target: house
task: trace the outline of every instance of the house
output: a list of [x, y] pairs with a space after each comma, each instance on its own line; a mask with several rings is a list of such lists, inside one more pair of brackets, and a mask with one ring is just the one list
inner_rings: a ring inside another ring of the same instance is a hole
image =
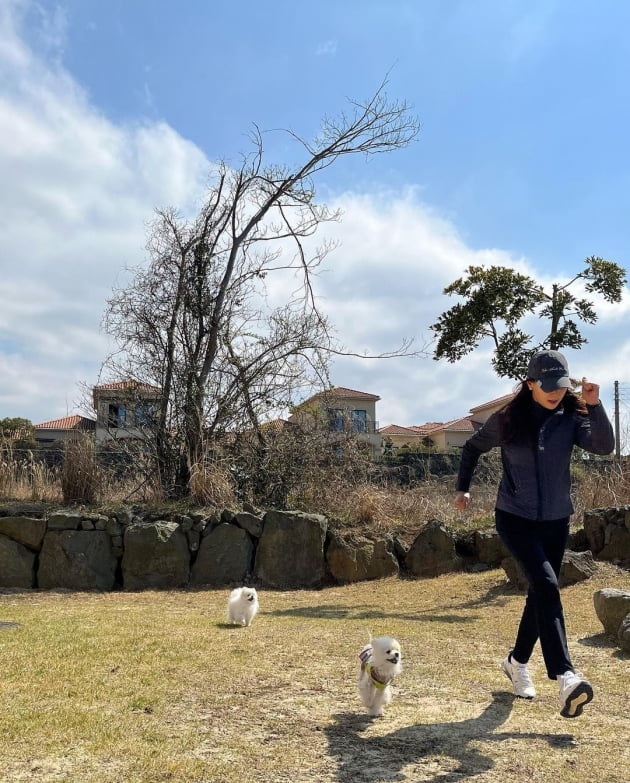
[[130, 380], [97, 385], [93, 387], [93, 404], [96, 411], [96, 420], [78, 414], [40, 423], [34, 425], [35, 441], [43, 445], [61, 441], [75, 440], [82, 435], [92, 436], [97, 444], [109, 440], [123, 438], [145, 439], [148, 432], [153, 426], [161, 392], [158, 387]]
[[440, 451], [445, 451], [451, 448], [461, 447], [475, 430], [469, 416], [445, 422], [428, 422], [422, 425], [416, 425], [408, 427], [402, 427], [398, 425], [390, 425], [379, 430], [382, 440], [383, 452], [396, 451], [401, 448], [431, 448]]
[[72, 415], [65, 417], [40, 423], [34, 425], [34, 437], [36, 442], [44, 446], [61, 441], [65, 442], [78, 439], [83, 436], [93, 436], [96, 428], [96, 422], [92, 419], [78, 415]]
[[[515, 393], [507, 394], [470, 409], [470, 415], [446, 422], [430, 422], [420, 425], [404, 426], [392, 424], [379, 429], [376, 417], [376, 404], [381, 398], [377, 395], [342, 387], [334, 387], [313, 395], [296, 407], [288, 419], [271, 422], [266, 426], [283, 427], [290, 424], [312, 427], [314, 417], [324, 422], [330, 433], [352, 432], [369, 445], [372, 457], [377, 458], [383, 453], [392, 453], [403, 447], [416, 448], [433, 448], [439, 451], [462, 447], [466, 440], [487, 421], [490, 415], [501, 408], [513, 398]], [[44, 444], [75, 439], [82, 434], [92, 435], [99, 444], [109, 440], [125, 438], [145, 439], [152, 429], [161, 395], [159, 387], [132, 380], [126, 380], [93, 386], [93, 401], [97, 420], [75, 415], [34, 425], [36, 442]]]
[[431, 441], [437, 451], [446, 451], [453, 448], [461, 448], [469, 437], [473, 434], [474, 430], [473, 424], [470, 417], [463, 417], [444, 423], [435, 424], [428, 429], [426, 435]]
[[311, 396], [295, 408], [288, 421], [304, 427], [312, 426], [314, 420], [324, 421], [326, 426], [331, 433], [340, 433], [349, 431], [356, 434], [358, 438], [368, 444], [373, 458], [381, 455], [381, 439], [376, 418], [376, 403], [381, 398], [377, 395], [342, 387], [334, 387]]
[[93, 402], [96, 413], [95, 439], [98, 444], [108, 440], [126, 438], [145, 439], [154, 426], [157, 409], [161, 395], [161, 388], [132, 380], [101, 384], [93, 387]]
[[420, 427], [412, 426], [408, 427], [392, 424], [379, 429], [379, 434], [381, 438], [382, 452], [386, 454], [394, 452], [401, 448], [411, 448], [432, 445], [425, 442], [426, 435]]
[[414, 448], [433, 448], [439, 451], [446, 451], [453, 448], [461, 448], [469, 437], [482, 426], [493, 413], [501, 409], [514, 397], [515, 393], [511, 393], [474, 407], [470, 409], [470, 415], [446, 422], [428, 422], [422, 425], [409, 426], [389, 425], [378, 430], [382, 440], [383, 453], [394, 452], [403, 447]]
[[477, 406], [470, 409], [471, 416], [469, 417], [476, 432], [488, 419], [491, 415], [502, 408], [515, 397], [516, 391]]

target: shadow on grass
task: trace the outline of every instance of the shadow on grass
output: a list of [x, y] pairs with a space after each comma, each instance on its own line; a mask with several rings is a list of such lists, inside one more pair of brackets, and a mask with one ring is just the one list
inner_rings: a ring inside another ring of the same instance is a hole
[[380, 609], [371, 605], [351, 604], [330, 604], [305, 607], [297, 607], [280, 609], [267, 613], [277, 616], [326, 619], [334, 620], [347, 619], [357, 619], [361, 620], [390, 618], [411, 621], [422, 621], [452, 623], [469, 623], [479, 619], [474, 615], [460, 615], [457, 610], [469, 610], [493, 605], [498, 607], [503, 606], [515, 595], [520, 594], [511, 589], [509, 585], [498, 585], [489, 589], [482, 595], [477, 598], [448, 607], [449, 611], [439, 611], [439, 605], [431, 609], [414, 612], [398, 612]]
[[516, 596], [524, 596], [525, 592], [518, 589], [508, 583], [504, 584], [496, 585], [488, 589], [483, 595], [457, 605], [453, 608], [462, 609], [470, 609], [492, 605], [500, 607], [506, 605], [510, 599]]
[[308, 607], [298, 607], [274, 610], [266, 614], [284, 617], [311, 618], [337, 620], [344, 619], [355, 619], [359, 620], [393, 618], [410, 621], [429, 621], [449, 623], [469, 623], [479, 618], [472, 616], [466, 616], [454, 614], [431, 614], [421, 611], [413, 613], [402, 613], [380, 610], [368, 605], [320, 605]]
[[578, 640], [579, 644], [590, 647], [595, 647], [604, 649], [609, 648], [616, 648], [619, 646], [615, 639], [604, 633], [600, 633], [595, 635], [584, 637]]
[[326, 730], [330, 755], [338, 761], [337, 780], [341, 783], [375, 783], [379, 781], [401, 781], [407, 779], [403, 768], [410, 764], [423, 764], [423, 780], [434, 780], [440, 783], [454, 783], [468, 777], [473, 777], [494, 768], [494, 761], [490, 756], [480, 752], [473, 744], [481, 741], [524, 740], [542, 740], [555, 748], [568, 748], [576, 744], [571, 734], [545, 734], [508, 732], [494, 733], [509, 717], [515, 697], [504, 692], [494, 692], [492, 701], [478, 717], [467, 720], [433, 724], [417, 724], [399, 729], [383, 736], [362, 736], [362, 732], [369, 727], [374, 719], [354, 713], [335, 714], [335, 723]]
[[244, 626], [239, 624], [229, 623], [225, 621], [220, 621], [215, 623], [215, 627], [231, 631], [237, 631], [235, 630], [245, 631], [252, 626]]

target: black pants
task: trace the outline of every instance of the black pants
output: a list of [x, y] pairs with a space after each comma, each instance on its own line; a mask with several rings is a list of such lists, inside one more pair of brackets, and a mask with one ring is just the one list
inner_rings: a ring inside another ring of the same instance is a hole
[[546, 521], [530, 520], [496, 509], [495, 514], [497, 532], [524, 572], [530, 584], [512, 655], [519, 663], [527, 663], [539, 638], [548, 677], [555, 680], [557, 676], [573, 669], [568, 651], [563, 611], [558, 583], [558, 578], [567, 541], [569, 526], [569, 518]]

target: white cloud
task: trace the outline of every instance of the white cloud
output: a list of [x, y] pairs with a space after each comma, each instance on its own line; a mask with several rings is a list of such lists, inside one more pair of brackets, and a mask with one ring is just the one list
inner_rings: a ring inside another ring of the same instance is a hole
[[[0, 247], [4, 295], [0, 318], [0, 362], [6, 370], [0, 394], [0, 416], [22, 415], [37, 421], [67, 414], [67, 399], [73, 399], [77, 380], [93, 381], [107, 348], [99, 326], [107, 299], [124, 266], [140, 263], [144, 259], [145, 227], [156, 206], [175, 205], [185, 212], [193, 208], [205, 185], [209, 164], [202, 151], [163, 122], [124, 127], [111, 122], [91, 105], [85, 93], [61, 67], [40, 60], [20, 38], [16, 28], [22, 6], [14, 3], [0, 12], [0, 178], [4, 184], [0, 192]], [[45, 28], [50, 44], [60, 46], [61, 24]]]
[[[125, 267], [144, 260], [145, 227], [156, 206], [174, 205], [185, 213], [194, 210], [211, 165], [201, 151], [164, 122], [118, 126], [98, 111], [78, 84], [59, 65], [42, 62], [24, 43], [16, 30], [15, 2], [0, 9], [0, 179], [0, 258], [2, 262], [3, 305], [0, 309], [0, 416], [24, 416], [36, 422], [74, 413], [80, 381], [93, 383], [108, 346], [99, 327], [107, 298]], [[420, 349], [431, 337], [428, 326], [453, 303], [441, 291], [471, 264], [502, 264], [540, 277], [529, 261], [496, 248], [476, 249], [467, 246], [454, 225], [423, 203], [416, 188], [401, 191], [339, 194], [330, 205], [344, 209], [341, 223], [323, 225], [316, 243], [328, 238], [339, 243], [316, 280], [316, 291], [347, 349], [376, 353], [395, 349], [403, 339], [413, 337]], [[377, 410], [381, 424], [419, 424], [429, 420], [447, 420], [468, 414], [470, 407], [508, 392], [513, 384], [495, 377], [490, 368], [490, 346], [486, 345], [454, 366], [427, 358], [401, 358], [378, 361], [344, 357], [334, 361], [333, 383], [381, 395]], [[627, 314], [627, 299], [622, 306], [601, 306], [599, 325], [589, 330], [589, 345], [571, 363], [601, 383], [610, 398], [614, 378], [630, 383], [630, 345], [620, 335], [620, 319]], [[269, 283], [271, 298], [279, 302], [295, 280]]]
[[336, 325], [341, 340], [347, 350], [377, 354], [397, 349], [405, 339], [414, 339], [414, 348], [426, 350], [425, 358], [404, 357], [379, 360], [365, 360], [349, 357], [337, 359], [334, 366], [334, 383], [381, 395], [377, 410], [381, 424], [420, 424], [428, 420], [442, 421], [467, 415], [470, 407], [511, 390], [511, 382], [495, 378], [490, 371], [488, 350], [479, 351], [456, 366], [430, 359], [432, 334], [428, 326], [454, 301], [443, 295], [443, 289], [473, 264], [497, 264], [525, 268], [524, 261], [497, 249], [474, 250], [466, 246], [454, 226], [421, 201], [417, 189], [408, 189], [401, 193], [385, 192], [371, 195], [348, 193], [339, 196], [334, 205], [343, 209], [342, 223], [327, 226], [325, 233], [340, 243], [327, 262], [332, 272], [320, 275], [317, 288], [322, 298], [322, 307]]
[[[330, 316], [346, 349], [373, 354], [397, 348], [405, 338], [415, 338], [415, 348], [427, 347], [431, 354], [429, 325], [457, 300], [443, 295], [443, 288], [458, 277], [471, 265], [499, 265], [511, 267], [547, 285], [568, 280], [549, 279], [528, 260], [495, 248], [474, 249], [467, 246], [454, 225], [421, 201], [418, 189], [368, 194], [344, 193], [331, 204], [343, 210], [342, 222], [322, 227], [322, 233], [339, 243], [325, 264], [329, 271], [320, 274], [316, 286], [324, 311]], [[509, 392], [515, 387], [511, 380], [496, 378], [491, 368], [491, 346], [489, 341], [454, 365], [429, 358], [397, 358], [382, 360], [364, 360], [352, 357], [337, 358], [333, 368], [333, 383], [380, 395], [377, 412], [381, 424], [417, 425], [427, 421], [445, 421], [467, 415], [471, 407]], [[593, 296], [600, 319], [596, 326], [585, 325], [583, 331], [589, 342], [581, 351], [566, 351], [573, 367], [599, 381], [608, 408], [614, 378], [630, 382], [630, 363], [618, 363], [613, 346], [620, 338], [614, 333], [630, 299], [625, 297], [623, 305], [611, 305]], [[533, 335], [546, 327], [534, 316], [524, 325]]]

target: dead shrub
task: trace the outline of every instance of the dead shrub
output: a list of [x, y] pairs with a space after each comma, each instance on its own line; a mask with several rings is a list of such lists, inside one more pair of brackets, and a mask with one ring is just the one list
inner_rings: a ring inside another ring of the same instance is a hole
[[236, 502], [236, 497], [234, 483], [227, 468], [218, 461], [207, 460], [193, 465], [189, 485], [191, 498], [195, 504], [206, 506], [213, 506], [221, 508], [233, 507]]
[[59, 500], [61, 494], [60, 489], [60, 481], [59, 472], [57, 468], [49, 466], [42, 462], [34, 460], [30, 466], [29, 477], [28, 497], [34, 501], [52, 501]]
[[101, 472], [96, 459], [95, 448], [93, 441], [87, 438], [81, 438], [73, 441], [68, 441], [64, 446], [64, 456], [61, 471], [61, 485], [63, 500], [67, 503], [80, 503], [90, 505], [96, 503], [101, 483]]
[[603, 464], [595, 462], [592, 466], [587, 462], [573, 473], [573, 481], [575, 514], [573, 518], [581, 524], [584, 511], [595, 508], [614, 507], [626, 504], [630, 495], [630, 471], [626, 462], [619, 465], [613, 463]]
[[60, 496], [60, 491], [58, 471], [53, 467], [48, 466], [36, 458], [31, 450], [24, 451], [20, 450], [14, 451], [8, 444], [3, 444], [3, 453], [0, 459], [0, 497], [21, 500], [58, 500]]
[[10, 457], [0, 459], [0, 495], [3, 497], [13, 497], [15, 490], [15, 479], [14, 464]]

